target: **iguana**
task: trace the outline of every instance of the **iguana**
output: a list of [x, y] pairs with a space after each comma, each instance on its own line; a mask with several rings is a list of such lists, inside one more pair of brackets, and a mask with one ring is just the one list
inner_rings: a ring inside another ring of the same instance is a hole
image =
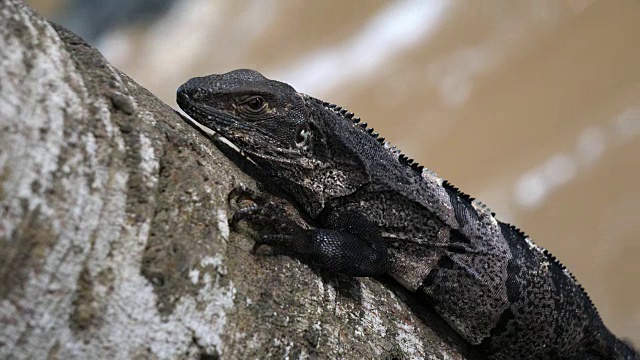
[[268, 79], [254, 70], [241, 69], [224, 74], [192, 78], [177, 90], [177, 104], [197, 122], [217, 132], [236, 146], [267, 175], [272, 182], [295, 200], [315, 226], [303, 227], [294, 222], [273, 202], [258, 200], [257, 205], [237, 210], [233, 220], [267, 221], [276, 223], [276, 232], [262, 235], [256, 244], [284, 249], [290, 254], [327, 271], [359, 276], [389, 275], [433, 308], [471, 345], [490, 359], [546, 358], [594, 359], [636, 359], [640, 357], [630, 346], [617, 338], [606, 328], [586, 293], [571, 274], [547, 251], [536, 245], [519, 228], [499, 221], [488, 208], [404, 155], [346, 109], [299, 92], [286, 83]]

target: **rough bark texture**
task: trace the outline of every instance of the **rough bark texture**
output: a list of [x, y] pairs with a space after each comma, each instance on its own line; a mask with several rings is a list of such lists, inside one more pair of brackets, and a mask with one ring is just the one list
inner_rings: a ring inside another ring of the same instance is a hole
[[18, 0], [3, 0], [0, 4], [0, 268], [0, 358], [238, 358], [252, 357], [391, 358], [463, 358], [459, 340], [436, 318], [417, 305], [392, 282], [315, 273], [312, 269], [290, 258], [251, 255], [252, 239], [229, 231], [226, 198], [231, 189], [241, 183], [256, 186], [205, 137], [187, 124], [165, 104], [113, 67], [97, 51], [71, 33], [40, 18]]

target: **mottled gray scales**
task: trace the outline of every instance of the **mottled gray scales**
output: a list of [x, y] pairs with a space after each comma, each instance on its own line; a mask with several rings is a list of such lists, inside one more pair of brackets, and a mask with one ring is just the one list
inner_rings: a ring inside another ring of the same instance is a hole
[[282, 208], [256, 198], [257, 206], [239, 210], [234, 217], [234, 224], [243, 219], [254, 223], [271, 224], [276, 233], [263, 233], [255, 246], [271, 245], [322, 270], [364, 276], [387, 273], [435, 310], [464, 338], [490, 359], [545, 358], [592, 359], [640, 359], [632, 348], [609, 332], [585, 292], [567, 270], [547, 252], [535, 245], [517, 228], [498, 221], [486, 207], [401, 153], [346, 109], [297, 92], [286, 83], [270, 80], [253, 70], [237, 70], [224, 74], [191, 79], [178, 89], [177, 102], [194, 120], [226, 137], [254, 162], [272, 185], [289, 194], [310, 219], [311, 224], [297, 225]]

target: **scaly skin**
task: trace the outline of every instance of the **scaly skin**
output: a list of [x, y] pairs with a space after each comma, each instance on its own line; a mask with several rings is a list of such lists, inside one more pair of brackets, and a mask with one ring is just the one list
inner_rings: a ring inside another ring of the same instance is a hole
[[318, 226], [305, 230], [290, 220], [282, 210], [268, 201], [237, 213], [234, 221], [267, 219], [279, 225], [277, 234], [266, 234], [257, 242], [284, 249], [290, 254], [328, 271], [364, 276], [387, 273], [430, 305], [466, 340], [490, 359], [543, 358], [591, 359], [639, 359], [638, 354], [608, 331], [586, 293], [573, 277], [551, 254], [537, 246], [519, 229], [501, 222], [485, 207], [399, 152], [344, 109], [297, 92], [287, 84], [271, 80], [252, 70], [237, 70], [224, 74], [191, 79], [178, 89], [177, 101], [181, 108], [199, 123], [216, 131], [236, 145], [270, 177], [271, 181], [289, 194]]

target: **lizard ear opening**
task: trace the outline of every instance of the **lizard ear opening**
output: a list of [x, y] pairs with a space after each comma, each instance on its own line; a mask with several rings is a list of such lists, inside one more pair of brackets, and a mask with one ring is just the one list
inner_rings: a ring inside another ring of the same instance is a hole
[[297, 131], [295, 136], [294, 143], [295, 148], [299, 149], [305, 152], [311, 151], [312, 145], [312, 132], [307, 122], [298, 127]]

